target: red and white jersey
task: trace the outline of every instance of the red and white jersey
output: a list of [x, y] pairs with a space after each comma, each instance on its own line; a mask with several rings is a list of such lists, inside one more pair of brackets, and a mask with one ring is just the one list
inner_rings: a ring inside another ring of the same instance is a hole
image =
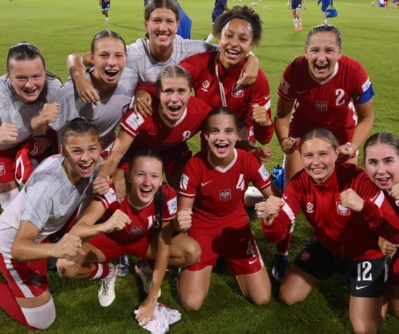
[[[303, 170], [297, 173], [288, 184], [283, 195], [284, 205], [270, 226], [266, 226], [262, 222], [262, 227], [267, 240], [274, 242], [284, 239], [302, 208], [307, 220], [314, 227], [313, 237], [317, 240], [327, 249], [336, 256], [345, 261], [351, 261], [365, 259], [381, 258], [382, 255], [378, 246], [378, 234], [390, 240], [399, 241], [399, 220], [383, 193], [369, 178], [366, 172], [354, 164], [337, 164], [334, 172], [329, 178], [325, 184], [319, 185]], [[364, 201], [364, 206], [361, 212], [357, 213], [350, 209], [343, 206], [340, 200], [340, 194], [349, 188], [353, 189]]]
[[204, 101], [195, 97], [190, 97], [187, 107], [182, 116], [176, 123], [172, 124], [161, 114], [161, 105], [158, 100], [154, 100], [152, 105], [153, 113], [151, 117], [144, 117], [137, 115], [131, 110], [128, 113], [122, 120], [119, 127], [135, 139], [132, 145], [133, 148], [150, 149], [157, 151], [166, 151], [174, 148], [182, 144], [186, 145], [186, 141], [200, 131], [204, 120], [211, 109]]
[[[250, 139], [252, 142], [254, 138], [262, 144], [266, 144], [271, 140], [273, 133], [273, 125], [266, 127], [262, 127], [258, 124], [252, 123], [252, 108], [254, 104], [258, 104], [266, 109], [267, 114], [271, 119], [270, 89], [268, 81], [265, 74], [259, 69], [256, 81], [250, 86], [245, 89], [236, 90], [236, 86], [239, 75], [245, 63], [240, 64], [237, 68], [225, 70], [218, 59], [218, 52], [214, 51], [192, 56], [180, 63], [190, 74], [193, 80], [193, 87], [195, 91], [196, 97], [201, 98], [213, 107], [223, 106], [220, 90], [219, 81], [222, 85], [226, 100], [227, 107], [235, 112], [240, 122], [246, 122]], [[218, 70], [219, 80], [216, 72], [216, 65]]]
[[162, 222], [159, 221], [159, 217], [155, 217], [155, 204], [153, 201], [143, 208], [135, 208], [129, 203], [127, 195], [122, 201], [118, 201], [116, 197], [114, 186], [112, 184], [109, 190], [105, 195], [95, 195], [94, 200], [101, 202], [105, 209], [104, 220], [106, 220], [111, 217], [114, 212], [119, 209], [130, 217], [131, 223], [125, 226], [123, 230], [113, 232], [109, 235], [113, 238], [133, 242], [141, 238], [149, 232], [153, 228], [161, 228], [161, 224], [164, 223], [171, 222], [175, 216], [177, 211], [177, 202], [175, 190], [167, 184], [163, 184], [162, 187], [165, 197], [165, 201], [162, 216]]
[[362, 104], [368, 102], [371, 98], [373, 94], [372, 87], [367, 74], [362, 65], [358, 62], [346, 56], [342, 55], [340, 60], [337, 62], [334, 74], [326, 80], [321, 82], [313, 78], [310, 73], [308, 63], [304, 56], [297, 58], [285, 69], [279, 88], [278, 93], [281, 98], [290, 101], [295, 101], [290, 124], [290, 136], [296, 138], [301, 137], [307, 132], [315, 128], [325, 128], [331, 131], [336, 137], [341, 145], [351, 141], [357, 123], [357, 119], [353, 103], [358, 104]]
[[195, 198], [192, 217], [193, 221], [192, 228], [206, 229], [211, 232], [227, 226], [231, 226], [235, 228], [239, 228], [249, 223], [249, 219], [245, 210], [244, 203], [244, 195], [250, 181], [260, 190], [270, 186], [271, 182], [270, 176], [266, 169], [254, 156], [247, 152], [240, 149], [235, 149], [235, 156], [230, 165], [223, 169], [219, 167], [214, 166], [209, 157], [208, 149], [204, 149], [189, 160], [184, 169], [180, 184], [180, 196], [191, 198]]

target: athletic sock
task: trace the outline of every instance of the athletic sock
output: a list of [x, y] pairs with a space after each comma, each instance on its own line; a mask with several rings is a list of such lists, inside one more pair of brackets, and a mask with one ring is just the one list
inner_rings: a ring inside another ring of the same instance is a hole
[[108, 263], [95, 263], [95, 268], [86, 278], [86, 279], [90, 279], [107, 278], [110, 272], [110, 269]]

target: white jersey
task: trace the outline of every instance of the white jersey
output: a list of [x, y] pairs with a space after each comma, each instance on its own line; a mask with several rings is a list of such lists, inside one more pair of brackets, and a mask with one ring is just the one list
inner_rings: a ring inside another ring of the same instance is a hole
[[[85, 195], [94, 178], [94, 174], [89, 178], [83, 178], [75, 185], [71, 184], [66, 174], [62, 165], [64, 158], [60, 155], [53, 155], [43, 161], [34, 171], [23, 188], [18, 195], [13, 201], [3, 212], [0, 217], [0, 231], [8, 226], [15, 229], [16, 234], [21, 221], [25, 220], [34, 224], [40, 231], [36, 240], [38, 243], [50, 235], [56, 232], [64, 226], [75, 212]], [[99, 166], [99, 162], [95, 169], [97, 170]]]
[[219, 47], [199, 40], [190, 40], [184, 39], [177, 35], [176, 35], [173, 42], [173, 51], [169, 60], [163, 63], [155, 61], [150, 52], [149, 39], [145, 38], [139, 39], [134, 43], [126, 47], [128, 56], [127, 62], [127, 66], [133, 69], [137, 74], [139, 84], [148, 85], [155, 85], [157, 77], [161, 70], [167, 66], [174, 65], [178, 65], [183, 60], [192, 55], [209, 51], [217, 50]]
[[26, 104], [21, 102], [15, 92], [11, 82], [6, 75], [0, 76], [0, 126], [4, 123], [11, 123], [16, 125], [18, 129], [18, 136], [16, 141], [9, 143], [0, 145], [0, 150], [5, 150], [19, 147], [31, 137], [30, 126], [31, 119], [39, 114], [42, 108], [44, 103], [51, 101], [52, 97], [58, 92], [62, 84], [57, 78], [53, 78], [47, 77], [47, 81], [48, 89], [46, 101], [42, 101], [30, 104]]
[[[61, 143], [62, 130], [64, 129], [68, 122], [77, 117], [81, 117], [95, 125], [98, 131], [103, 151], [110, 149], [115, 139], [115, 129], [127, 111], [136, 85], [136, 77], [131, 69], [125, 68], [119, 80], [117, 88], [112, 92], [104, 94], [99, 92], [100, 99], [96, 105], [92, 103], [84, 103], [77, 94], [72, 80], [69, 78], [60, 90], [53, 98], [53, 102], [59, 103], [59, 115], [56, 121], [49, 124], [50, 127], [57, 131], [58, 142]], [[89, 81], [92, 82], [90, 74], [94, 69], [93, 67], [85, 74]]]

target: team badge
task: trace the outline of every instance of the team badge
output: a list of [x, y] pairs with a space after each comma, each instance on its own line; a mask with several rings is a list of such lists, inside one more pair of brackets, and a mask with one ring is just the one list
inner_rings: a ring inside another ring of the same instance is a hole
[[242, 98], [244, 94], [243, 95], [244, 91], [243, 89], [239, 89], [235, 86], [234, 86], [231, 92], [231, 95], [236, 98]]
[[328, 105], [326, 101], [316, 101], [316, 111], [319, 112], [326, 112], [328, 109]]
[[225, 201], [230, 200], [231, 198], [231, 190], [229, 189], [225, 190], [221, 190], [219, 193], [220, 200]]
[[0, 175], [5, 175], [6, 173], [6, 172], [5, 168], [4, 163], [0, 163]]
[[142, 226], [134, 226], [130, 228], [130, 234], [133, 235], [140, 235], [142, 232]]
[[340, 201], [336, 201], [336, 205], [338, 214], [341, 215], [346, 216], [350, 215], [350, 209], [342, 205], [342, 204]]
[[210, 86], [210, 82], [208, 80], [204, 80], [206, 81], [203, 81], [201, 88], [201, 90], [206, 91], [204, 92], [208, 92], [208, 90]]
[[309, 213], [313, 213], [314, 211], [314, 204], [310, 202], [309, 201], [306, 205], [306, 212]]

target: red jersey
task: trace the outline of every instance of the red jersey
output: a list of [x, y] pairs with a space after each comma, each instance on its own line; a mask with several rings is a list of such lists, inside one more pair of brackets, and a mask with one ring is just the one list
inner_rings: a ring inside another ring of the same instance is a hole
[[311, 76], [307, 60], [304, 56], [295, 59], [286, 69], [281, 80], [278, 92], [279, 96], [284, 99], [290, 101], [295, 101], [291, 119], [289, 136], [296, 138], [301, 137], [307, 132], [315, 128], [325, 128], [331, 131], [338, 140], [341, 145], [351, 141], [357, 123], [357, 119], [353, 103], [358, 104], [362, 104], [367, 102], [372, 98], [373, 94], [372, 86], [365, 70], [360, 63], [346, 56], [342, 55], [336, 66], [334, 74], [325, 81], [321, 82], [315, 79]]
[[[193, 55], [179, 64], [186, 69], [190, 74], [193, 80], [193, 87], [195, 91], [196, 97], [200, 98], [213, 107], [223, 106], [219, 83], [221, 83], [226, 99], [226, 105], [235, 112], [240, 122], [246, 122], [250, 141], [258, 140], [262, 145], [270, 142], [273, 134], [273, 124], [267, 127], [263, 127], [252, 121], [252, 105], [257, 104], [264, 106], [269, 117], [271, 120], [270, 90], [268, 81], [264, 73], [259, 69], [256, 81], [250, 86], [245, 89], [237, 90], [236, 85], [240, 73], [245, 63], [245, 61], [236, 68], [227, 70], [223, 68], [219, 60], [218, 51]], [[216, 71], [217, 66], [218, 76]]]
[[126, 195], [123, 200], [119, 202], [116, 197], [114, 186], [112, 184], [109, 190], [105, 195], [95, 195], [94, 200], [101, 202], [106, 211], [105, 212], [103, 217], [104, 221], [111, 217], [114, 212], [118, 209], [127, 214], [131, 220], [131, 224], [126, 225], [123, 230], [113, 232], [108, 234], [111, 238], [127, 242], [133, 242], [138, 240], [144, 236], [153, 228], [160, 228], [162, 223], [168, 222], [172, 221], [176, 214], [177, 208], [177, 202], [175, 189], [164, 183], [161, 188], [165, 195], [165, 202], [162, 214], [162, 222], [155, 215], [155, 204], [153, 201], [143, 208], [139, 209], [133, 207], [129, 202]]
[[154, 100], [152, 106], [154, 111], [152, 116], [143, 117], [140, 115], [136, 115], [131, 109], [122, 120], [119, 127], [135, 139], [131, 148], [147, 149], [151, 149], [158, 152], [162, 151], [173, 150], [180, 146], [188, 149], [186, 141], [200, 131], [204, 120], [211, 109], [209, 105], [200, 99], [195, 97], [190, 97], [187, 107], [180, 120], [173, 124], [169, 123], [161, 113], [161, 106], [159, 100]]
[[224, 169], [214, 166], [210, 160], [207, 150], [202, 150], [189, 160], [184, 169], [180, 184], [180, 196], [191, 198], [195, 198], [192, 219], [192, 228], [207, 229], [209, 232], [218, 230], [227, 226], [239, 228], [250, 222], [244, 207], [244, 195], [251, 180], [256, 188], [263, 189], [270, 186], [271, 180], [269, 174], [266, 169], [254, 156], [247, 152], [239, 149], [235, 149], [235, 157], [231, 164]]
[[[336, 256], [345, 261], [355, 261], [365, 259], [374, 259], [383, 257], [378, 246], [378, 234], [389, 239], [399, 241], [399, 222], [397, 217], [383, 193], [369, 178], [365, 171], [354, 164], [336, 164], [335, 170], [324, 185], [317, 185], [310, 176], [303, 170], [297, 173], [288, 184], [283, 195], [284, 205], [271, 225], [267, 226], [262, 222], [262, 228], [267, 239], [272, 242], [277, 242], [283, 239], [287, 234], [296, 217], [302, 208], [308, 222], [314, 227], [313, 237], [317, 240], [328, 250]], [[364, 201], [364, 206], [361, 212], [357, 213], [341, 204], [340, 199], [340, 193], [349, 188], [353, 189]]]

